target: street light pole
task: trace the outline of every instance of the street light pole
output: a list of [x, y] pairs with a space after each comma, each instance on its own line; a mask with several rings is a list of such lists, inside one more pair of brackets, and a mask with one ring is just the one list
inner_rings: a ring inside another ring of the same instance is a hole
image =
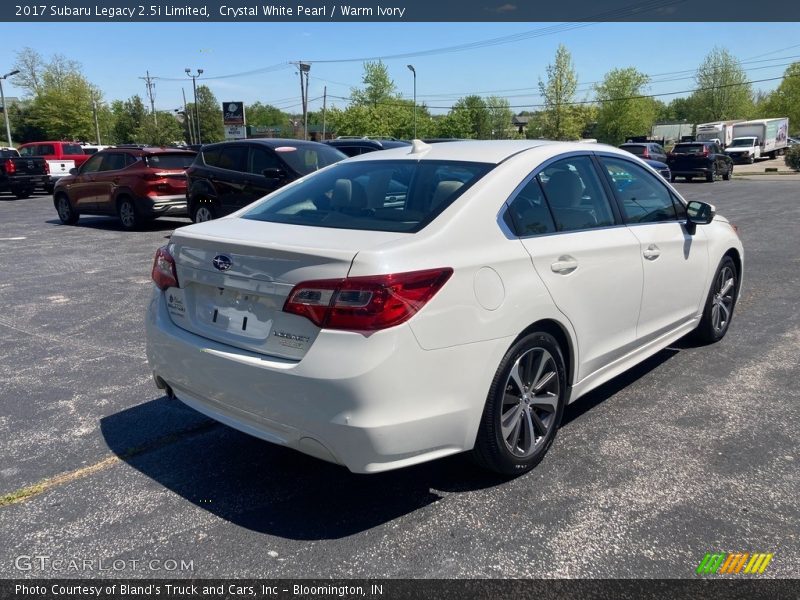
[[191, 69], [186, 68], [185, 71], [187, 75], [193, 80], [194, 100], [194, 105], [197, 144], [202, 144], [199, 111], [198, 112], [197, 94], [196, 79], [203, 74], [203, 69], [197, 69], [197, 73], [194, 75], [191, 74]]
[[5, 101], [4, 93], [2, 85], [3, 80], [4, 80], [11, 76], [18, 74], [20, 70], [15, 70], [0, 77], [0, 101], [2, 101], [2, 105], [3, 109], [5, 124], [8, 146], [11, 147], [12, 143], [10, 127], [8, 113], [8, 108]]
[[408, 69], [412, 72], [413, 76], [413, 87], [414, 109], [414, 132], [413, 136], [415, 140], [417, 137], [417, 111], [416, 88], [416, 70], [412, 64], [407, 65]]

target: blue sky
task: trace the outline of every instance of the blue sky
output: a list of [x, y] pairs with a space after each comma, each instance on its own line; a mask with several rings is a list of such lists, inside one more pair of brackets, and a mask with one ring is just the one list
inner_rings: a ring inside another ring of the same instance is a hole
[[[185, 67], [204, 69], [204, 78], [240, 73], [276, 65], [275, 71], [204, 81], [220, 100], [260, 101], [274, 104], [289, 112], [299, 110], [299, 81], [289, 61], [312, 60], [309, 98], [320, 98], [327, 84], [330, 105], [344, 106], [346, 102], [332, 96], [348, 96], [351, 85], [359, 85], [363, 71], [361, 62], [326, 63], [317, 61], [383, 56], [442, 48], [553, 27], [552, 23], [228, 23], [193, 24], [95, 23], [66, 24], [2, 23], [0, 29], [6, 56], [0, 70], [11, 70], [14, 48], [30, 46], [47, 56], [57, 52], [81, 63], [86, 76], [103, 91], [105, 100], [124, 99], [138, 93], [145, 98], [144, 71], [163, 78], [156, 83], [156, 107], [167, 111], [181, 106], [181, 87], [191, 101], [191, 82], [184, 74]], [[580, 82], [580, 99], [591, 98], [590, 86], [612, 68], [633, 66], [649, 75], [676, 73], [655, 77], [648, 92], [657, 94], [693, 88], [692, 72], [715, 45], [726, 47], [742, 62], [752, 80], [780, 77], [789, 62], [800, 59], [800, 41], [797, 23], [600, 23], [576, 24], [555, 34], [530, 36], [520, 41], [463, 51], [384, 60], [400, 93], [412, 97], [413, 81], [407, 63], [416, 67], [418, 100], [434, 107], [448, 107], [459, 97], [470, 93], [493, 92], [508, 99], [517, 112], [540, 101], [535, 88], [561, 42], [571, 51]], [[18, 96], [23, 93], [7, 81], [5, 95]], [[779, 81], [755, 84], [758, 89], [772, 90]], [[321, 99], [310, 102], [311, 110], [321, 107]]]

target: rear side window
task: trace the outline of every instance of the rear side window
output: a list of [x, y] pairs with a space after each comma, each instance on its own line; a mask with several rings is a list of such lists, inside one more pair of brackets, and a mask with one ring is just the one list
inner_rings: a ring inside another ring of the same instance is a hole
[[400, 160], [343, 163], [275, 193], [266, 201], [253, 207], [243, 218], [262, 221], [335, 228], [381, 231], [416, 232], [429, 223], [492, 168], [490, 164], [465, 162]]
[[150, 155], [146, 157], [147, 165], [152, 168], [160, 169], [181, 170], [188, 168], [194, 161], [195, 156], [190, 154], [180, 153], [164, 153]]
[[532, 178], [509, 204], [508, 214], [511, 219], [512, 230], [519, 236], [523, 237], [556, 232], [554, 221], [546, 202], [538, 178]]
[[49, 144], [42, 144], [35, 147], [36, 149], [36, 154], [40, 156], [55, 155], [55, 149], [53, 145]]
[[218, 147], [213, 149], [203, 150], [201, 154], [206, 165], [214, 167], [218, 167], [219, 163], [221, 151]]
[[254, 146], [250, 148], [250, 156], [248, 168], [248, 172], [253, 174], [262, 175], [264, 170], [270, 168], [284, 168], [284, 166], [277, 158], [272, 151], [262, 147]]
[[121, 153], [106, 153], [100, 169], [101, 171], [118, 170], [123, 168], [126, 166], [125, 155]]
[[247, 170], [247, 162], [248, 150], [247, 146], [240, 145], [222, 148], [217, 167], [233, 171], [244, 172]]
[[84, 153], [83, 149], [80, 145], [76, 144], [62, 144], [62, 153], [65, 155], [83, 155]]

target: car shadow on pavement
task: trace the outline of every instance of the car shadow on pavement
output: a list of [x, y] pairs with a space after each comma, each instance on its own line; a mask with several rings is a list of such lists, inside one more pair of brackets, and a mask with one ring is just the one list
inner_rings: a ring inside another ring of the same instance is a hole
[[[67, 226], [62, 224], [58, 218], [50, 219], [45, 222], [48, 224], [63, 227], [68, 227], [89, 228], [100, 231], [112, 231], [114, 232], [125, 231], [120, 222], [116, 219], [112, 217], [95, 216], [82, 216], [76, 225]], [[188, 219], [156, 219], [145, 223], [136, 230], [129, 233], [155, 231], [169, 231], [192, 224]]]
[[[503, 484], [503, 479], [476, 468], [464, 454], [400, 470], [371, 475], [355, 475], [346, 469], [255, 438], [209, 420], [177, 401], [162, 397], [130, 408], [101, 419], [100, 427], [108, 447], [128, 465], [199, 507], [240, 527], [293, 540], [314, 540], [343, 538], [407, 516], [441, 499], [444, 493], [476, 490]], [[175, 417], [180, 412], [190, 424], [181, 433]], [[165, 422], [172, 422], [173, 434], [163, 434]]]

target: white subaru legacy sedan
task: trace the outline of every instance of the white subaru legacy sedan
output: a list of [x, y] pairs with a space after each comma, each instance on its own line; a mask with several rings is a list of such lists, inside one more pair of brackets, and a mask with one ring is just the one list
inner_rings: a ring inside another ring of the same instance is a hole
[[428, 145], [416, 140], [411, 146], [358, 156], [308, 175], [225, 218], [177, 229], [168, 244], [157, 251], [151, 275], [155, 284], [147, 315], [147, 355], [157, 386], [203, 414], [249, 434], [364, 473], [384, 471], [470, 450], [479, 464], [505, 475], [522, 474], [539, 463], [555, 438], [565, 405], [693, 331], [705, 343], [720, 340], [729, 328], [742, 281], [743, 249], [735, 228], [709, 204], [686, 201], [652, 169], [631, 154], [605, 145], [538, 141], [457, 142]]

